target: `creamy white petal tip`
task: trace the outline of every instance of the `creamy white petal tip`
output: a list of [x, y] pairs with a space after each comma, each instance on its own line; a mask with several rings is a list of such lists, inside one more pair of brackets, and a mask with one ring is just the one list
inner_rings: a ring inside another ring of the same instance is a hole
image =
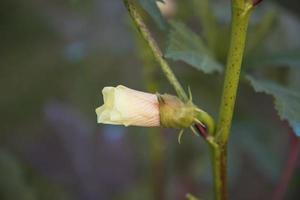
[[157, 96], [154, 94], [147, 93], [134, 90], [121, 85], [115, 87], [105, 87], [102, 91], [104, 101], [104, 105], [101, 106], [96, 109], [97, 119], [98, 123], [111, 124], [115, 124], [129, 126], [129, 125], [136, 126], [142, 126], [147, 127], [158, 126], [160, 125], [159, 108]]

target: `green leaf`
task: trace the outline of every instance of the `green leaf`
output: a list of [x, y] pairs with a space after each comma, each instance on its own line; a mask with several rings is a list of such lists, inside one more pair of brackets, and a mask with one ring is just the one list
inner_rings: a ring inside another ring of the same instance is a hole
[[251, 58], [246, 61], [248, 67], [254, 68], [266, 66], [273, 67], [285, 66], [292, 67], [298, 67], [300, 70], [300, 49], [296, 49], [294, 50], [284, 51], [272, 53], [273, 54], [264, 55], [260, 55]]
[[287, 120], [289, 124], [293, 129], [296, 135], [300, 137], [300, 96], [299, 92], [283, 87], [273, 82], [264, 80], [257, 80], [251, 77], [252, 76], [247, 76], [247, 78], [250, 82], [256, 92], [263, 92], [265, 93], [273, 96], [275, 100], [275, 107], [278, 112], [279, 115], [282, 120]]
[[200, 70], [206, 73], [221, 72], [223, 71], [222, 65], [217, 62], [213, 57], [204, 44], [201, 38], [182, 23], [176, 22], [171, 22], [171, 30], [169, 35], [169, 39], [165, 53], [165, 57], [177, 61], [183, 61], [199, 70]]
[[157, 25], [158, 25], [160, 29], [165, 30], [166, 28], [166, 23], [157, 5], [157, 1], [163, 2], [163, 0], [139, 0], [139, 1], [141, 5], [146, 11], [153, 19]]
[[200, 200], [197, 198], [193, 195], [189, 193], [187, 194], [186, 195], [186, 199], [189, 200]]

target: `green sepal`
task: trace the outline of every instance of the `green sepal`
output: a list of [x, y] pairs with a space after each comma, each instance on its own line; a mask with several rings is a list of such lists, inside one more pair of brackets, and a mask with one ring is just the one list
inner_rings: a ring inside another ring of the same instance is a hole
[[159, 102], [160, 122], [161, 126], [169, 128], [187, 128], [194, 124], [194, 121], [196, 113], [196, 108], [194, 104], [190, 101], [186, 102], [188, 103], [183, 103], [180, 99], [175, 96], [164, 94], [163, 95], [157, 94], [158, 102]]

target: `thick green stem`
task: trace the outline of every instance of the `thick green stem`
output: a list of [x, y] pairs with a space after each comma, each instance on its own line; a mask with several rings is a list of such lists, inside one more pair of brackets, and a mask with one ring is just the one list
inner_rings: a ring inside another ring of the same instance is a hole
[[158, 45], [153, 38], [150, 33], [150, 32], [143, 21], [141, 16], [137, 11], [134, 5], [131, 0], [124, 0], [124, 3], [130, 15], [136, 26], [136, 27], [141, 34], [144, 39], [147, 43], [151, 50], [155, 58], [159, 63], [161, 67], [162, 70], [172, 86], [173, 86], [175, 90], [178, 95], [182, 100], [187, 101], [188, 99], [187, 95], [179, 82], [172, 71], [170, 67], [163, 57], [163, 55]]
[[227, 166], [227, 150], [226, 145], [222, 146], [216, 145], [215, 146], [211, 146], [212, 160], [213, 169], [214, 183], [214, 189], [215, 199], [218, 200], [224, 200], [228, 199], [227, 188], [227, 183], [226, 179], [227, 169], [226, 164]]
[[221, 102], [219, 118], [216, 135], [217, 133], [218, 140], [221, 144], [225, 144], [228, 139], [231, 126], [233, 113], [239, 81], [240, 76], [241, 66], [243, 55], [245, 47], [246, 34], [247, 30], [249, 17], [252, 4], [244, 3], [243, 4], [244, 0], [232, 0], [232, 13], [231, 32], [230, 43], [227, 61], [225, 74], [225, 78], [223, 88], [223, 92]]
[[232, 13], [231, 30], [230, 43], [226, 66], [225, 77], [219, 115], [219, 119], [215, 135], [217, 144], [217, 147], [213, 148], [213, 165], [215, 190], [216, 200], [227, 200], [227, 182], [226, 178], [227, 174], [227, 159], [226, 161], [227, 144], [231, 127], [233, 114], [236, 98], [240, 75], [242, 60], [244, 52], [246, 36], [249, 18], [253, 6], [252, 1], [248, 0], [232, 0]]

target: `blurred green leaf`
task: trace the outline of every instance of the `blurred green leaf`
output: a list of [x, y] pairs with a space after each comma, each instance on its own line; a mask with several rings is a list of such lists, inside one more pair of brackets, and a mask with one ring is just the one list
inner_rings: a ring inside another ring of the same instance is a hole
[[186, 199], [189, 200], [200, 200], [197, 198], [193, 195], [189, 193], [187, 194], [186, 195]]
[[271, 54], [265, 55], [262, 54], [255, 57], [250, 58], [244, 63], [247, 63], [247, 66], [251, 68], [256, 68], [265, 66], [274, 67], [282, 66], [297, 67], [300, 69], [300, 49], [295, 49], [293, 50], [277, 52]]
[[166, 23], [158, 7], [156, 2], [158, 1], [163, 2], [163, 0], [139, 0], [140, 3], [143, 8], [144, 9], [145, 9], [148, 14], [152, 17], [155, 22], [159, 27], [159, 28], [163, 30], [166, 29]]
[[296, 135], [300, 137], [300, 95], [299, 93], [295, 91], [281, 86], [273, 82], [265, 80], [257, 80], [251, 77], [252, 76], [247, 76], [247, 78], [250, 82], [256, 92], [263, 92], [265, 93], [273, 96], [275, 100], [275, 107], [278, 112], [279, 115], [282, 120], [287, 120], [290, 125], [293, 129]]
[[149, 200], [154, 199], [153, 194], [153, 190], [152, 192], [151, 187], [147, 181], [139, 181], [135, 184], [134, 184], [128, 189], [122, 193], [118, 194], [116, 198], [114, 199], [119, 200], [138, 200], [142, 199], [145, 200]]
[[273, 7], [270, 11], [265, 13], [249, 33], [248, 40], [246, 48], [247, 53], [253, 53], [256, 49], [259, 51], [258, 47], [259, 48], [261, 48], [264, 43], [264, 42], [268, 35], [270, 35], [274, 30], [276, 22], [278, 19], [278, 13], [277, 8]]
[[217, 20], [215, 16], [213, 11], [214, 11], [210, 0], [193, 0], [194, 10], [195, 8], [195, 14], [199, 16], [203, 33], [203, 37], [206, 39], [207, 45], [212, 52], [216, 52], [216, 48], [218, 48], [217, 43], [218, 27]]
[[217, 62], [213, 57], [204, 44], [201, 38], [182, 23], [178, 22], [171, 22], [171, 31], [169, 35], [169, 39], [165, 53], [165, 57], [178, 61], [178, 60], [183, 61], [189, 64], [197, 69], [202, 71], [206, 73], [222, 72], [222, 65]]
[[14, 156], [10, 153], [6, 151], [2, 150], [0, 150], [0, 178], [1, 176], [0, 183], [0, 199], [5, 200], [21, 199], [24, 200], [34, 200], [36, 199], [33, 188], [29, 186], [29, 185], [26, 181], [25, 176], [21, 167]]

